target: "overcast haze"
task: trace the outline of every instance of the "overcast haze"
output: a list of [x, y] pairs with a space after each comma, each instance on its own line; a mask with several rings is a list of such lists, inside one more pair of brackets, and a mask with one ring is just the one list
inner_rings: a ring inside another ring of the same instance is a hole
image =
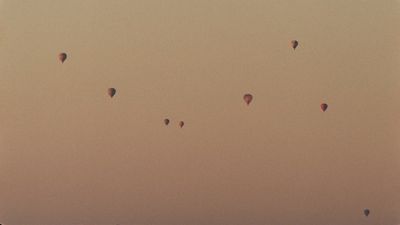
[[[114, 0], [0, 0], [0, 223], [7, 225], [117, 224], [148, 225], [398, 225], [400, 221], [400, 2], [385, 0], [262, 0]], [[253, 102], [247, 107], [243, 100], [244, 93], [254, 94]], [[69, 56], [63, 65], [57, 59], [59, 52], [66, 52]], [[109, 86], [118, 89], [112, 100], [106, 93]], [[289, 44], [294, 38], [300, 42], [295, 51]], [[323, 113], [319, 107], [325, 101], [330, 107]], [[367, 219], [363, 214], [364, 207], [372, 211]], [[168, 127], [163, 124], [165, 117], [172, 120]], [[178, 126], [179, 120], [186, 121], [183, 129]]]

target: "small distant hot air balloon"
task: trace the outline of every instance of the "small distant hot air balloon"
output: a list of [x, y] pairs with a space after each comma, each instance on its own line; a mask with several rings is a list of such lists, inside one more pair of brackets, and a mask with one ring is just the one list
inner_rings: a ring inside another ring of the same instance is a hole
[[243, 98], [247, 105], [249, 105], [251, 102], [253, 98], [254, 97], [250, 94], [245, 94], [243, 97]]
[[115, 96], [114, 95], [116, 94], [116, 89], [114, 88], [109, 88], [108, 90], [108, 94], [111, 98]]
[[364, 214], [367, 218], [369, 216], [370, 212], [370, 210], [368, 209], [364, 209]]
[[292, 48], [295, 50], [298, 46], [298, 44], [299, 44], [297, 40], [292, 40], [291, 43]]
[[180, 127], [182, 128], [184, 125], [184, 121], [180, 121], [179, 124]]
[[164, 120], [165, 125], [168, 125], [170, 122], [171, 121], [167, 118], [165, 119]]
[[64, 62], [67, 58], [67, 54], [65, 53], [60, 53], [58, 56], [58, 57], [62, 64], [63, 62], [64, 64]]
[[320, 106], [321, 110], [324, 112], [327, 110], [328, 106], [326, 103], [322, 103]]

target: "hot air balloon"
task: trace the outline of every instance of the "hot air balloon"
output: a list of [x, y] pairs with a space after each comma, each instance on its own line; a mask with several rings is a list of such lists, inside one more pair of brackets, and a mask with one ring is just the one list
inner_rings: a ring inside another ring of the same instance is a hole
[[164, 120], [165, 125], [168, 125], [170, 122], [171, 121], [167, 118], [165, 119]]
[[67, 58], [67, 54], [65, 53], [60, 53], [58, 56], [58, 57], [62, 64], [63, 62], [64, 64], [64, 62]]
[[328, 106], [326, 103], [322, 103], [320, 106], [321, 110], [324, 112], [327, 110]]
[[364, 209], [364, 214], [367, 218], [369, 216], [370, 212], [370, 210], [368, 209]]
[[243, 98], [247, 105], [249, 105], [251, 102], [253, 98], [254, 97], [250, 94], [245, 94], [243, 97]]
[[182, 121], [181, 122], [180, 120], [179, 125], [181, 128], [184, 126], [184, 122]]
[[114, 95], [116, 94], [116, 89], [114, 88], [109, 88], [108, 90], [108, 94], [111, 98], [115, 96]]
[[293, 49], [295, 50], [297, 48], [298, 44], [299, 44], [297, 40], [292, 40], [291, 43]]

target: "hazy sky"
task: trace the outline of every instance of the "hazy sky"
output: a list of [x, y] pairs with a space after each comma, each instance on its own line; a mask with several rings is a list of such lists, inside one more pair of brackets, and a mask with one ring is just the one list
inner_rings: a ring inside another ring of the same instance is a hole
[[[400, 221], [400, 3], [394, 0], [153, 0], [3, 0], [0, 4], [0, 220], [3, 225], [70, 225], [75, 224], [186, 225], [398, 225]], [[242, 97], [247, 91], [255, 96], [250, 106], [246, 106]], [[57, 55], [65, 50], [69, 57], [63, 65], [58, 61]], [[113, 100], [106, 95], [108, 87], [116, 87], [117, 93]], [[299, 39], [299, 46], [294, 52], [289, 45], [292, 39]], [[324, 101], [330, 105], [324, 114], [318, 106]], [[364, 207], [372, 210], [368, 219], [363, 216]], [[167, 128], [162, 122], [167, 116], [172, 121]], [[186, 121], [182, 129], [177, 126], [180, 120]]]

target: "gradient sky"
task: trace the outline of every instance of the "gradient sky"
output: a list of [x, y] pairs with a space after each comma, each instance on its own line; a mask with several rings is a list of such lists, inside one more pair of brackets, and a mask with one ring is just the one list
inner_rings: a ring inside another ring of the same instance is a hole
[[[400, 222], [400, 2], [393, 0], [198, 0], [3, 0], [0, 4], [0, 221], [4, 225], [75, 225], [80, 224], [187, 225], [396, 225]], [[248, 92], [255, 96], [249, 108], [243, 101], [242, 95]], [[64, 51], [68, 53], [68, 60], [62, 65], [56, 55]], [[107, 95], [108, 87], [115, 87], [118, 94], [111, 100]], [[289, 46], [293, 38], [301, 43], [295, 51]], [[324, 114], [318, 106], [324, 101], [330, 105]], [[363, 208], [370, 208], [371, 214], [367, 220], [363, 215]], [[171, 118], [170, 126], [166, 127], [163, 123], [165, 117]], [[187, 124], [181, 130], [177, 125], [181, 119]]]

